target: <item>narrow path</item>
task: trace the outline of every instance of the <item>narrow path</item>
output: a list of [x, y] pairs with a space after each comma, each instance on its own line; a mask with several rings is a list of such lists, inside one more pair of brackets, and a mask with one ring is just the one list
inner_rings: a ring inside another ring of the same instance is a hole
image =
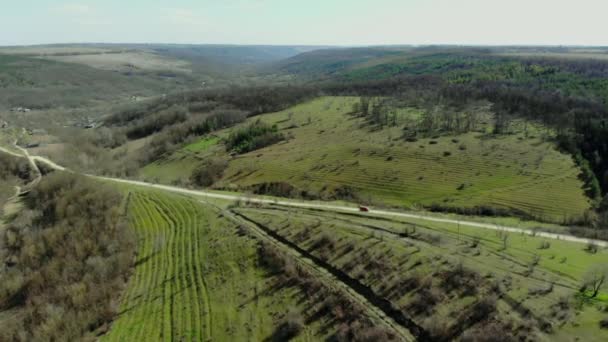
[[21, 193], [22, 193], [21, 188], [20, 186], [16, 186], [14, 187], [15, 189], [15, 195], [14, 195], [7, 200], [10, 201], [15, 199], [19, 197]]
[[14, 197], [16, 197], [29, 191], [28, 189], [35, 187], [40, 181], [42, 177], [42, 173], [35, 162], [34, 158], [30, 157], [29, 153], [26, 149], [22, 148], [17, 145], [17, 140], [12, 144], [15, 148], [22, 152], [22, 154], [16, 153], [10, 150], [0, 146], [0, 151], [1, 151], [15, 157], [22, 158], [27, 158], [31, 168], [36, 175], [36, 177], [29, 183], [24, 186], [24, 188], [19, 188], [19, 193]]

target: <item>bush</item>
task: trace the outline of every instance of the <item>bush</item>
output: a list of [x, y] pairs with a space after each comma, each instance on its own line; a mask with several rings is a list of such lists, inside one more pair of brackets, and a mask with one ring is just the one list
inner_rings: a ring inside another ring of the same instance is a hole
[[539, 244], [538, 249], [549, 249], [551, 245], [550, 242], [546, 241], [544, 241]]
[[6, 180], [12, 178], [18, 178], [22, 180], [29, 180], [31, 177], [31, 171], [27, 159], [23, 158], [14, 157], [4, 153], [0, 151], [0, 180]]
[[596, 254], [598, 251], [598, 245], [593, 242], [588, 242], [585, 248], [585, 251], [591, 254]]
[[228, 162], [224, 159], [215, 158], [210, 160], [209, 160], [195, 168], [192, 173], [190, 179], [193, 184], [204, 187], [208, 187], [212, 185], [216, 182], [221, 179], [225, 170], [228, 166]]
[[285, 182], [265, 182], [250, 186], [249, 188], [254, 194], [263, 195], [267, 195], [279, 197], [286, 197], [290, 198], [297, 197], [302, 197], [302, 191], [294, 187], [290, 184]]
[[475, 272], [465, 267], [461, 263], [446, 271], [444, 271], [441, 275], [442, 280], [440, 286], [447, 293], [456, 292], [462, 296], [470, 296], [476, 294], [480, 280], [480, 276]]
[[507, 327], [504, 327], [502, 323], [498, 322], [491, 322], [491, 323], [482, 325], [476, 329], [470, 331], [466, 331], [463, 335], [461, 342], [504, 342], [519, 341], [515, 336], [514, 337]]
[[286, 341], [290, 340], [294, 338], [303, 330], [304, 326], [304, 321], [300, 314], [296, 312], [289, 312], [284, 320], [278, 327], [270, 340], [275, 341]]
[[590, 239], [595, 239], [608, 241], [608, 229], [598, 229], [582, 227], [569, 227], [569, 233], [573, 235]]

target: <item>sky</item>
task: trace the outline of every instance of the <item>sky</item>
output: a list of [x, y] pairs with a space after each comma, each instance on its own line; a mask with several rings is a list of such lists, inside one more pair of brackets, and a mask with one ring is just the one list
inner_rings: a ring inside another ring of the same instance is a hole
[[116, 43], [240, 44], [257, 45], [356, 45], [445, 44], [472, 45], [608, 45], [608, 0], [602, 0], [311, 0], [18, 0], [0, 0], [0, 45], [20, 45], [93, 42]]

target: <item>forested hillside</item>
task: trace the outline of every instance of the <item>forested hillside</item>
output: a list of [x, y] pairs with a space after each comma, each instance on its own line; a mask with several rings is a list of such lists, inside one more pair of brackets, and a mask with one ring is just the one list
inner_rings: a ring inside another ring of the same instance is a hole
[[109, 187], [97, 184], [88, 179], [67, 174], [57, 173], [45, 177], [25, 198], [24, 207], [0, 232], [0, 259], [2, 263], [0, 270], [0, 341], [33, 341], [93, 340], [118, 314], [118, 300], [131, 271], [135, 240], [125, 224], [122, 196]]

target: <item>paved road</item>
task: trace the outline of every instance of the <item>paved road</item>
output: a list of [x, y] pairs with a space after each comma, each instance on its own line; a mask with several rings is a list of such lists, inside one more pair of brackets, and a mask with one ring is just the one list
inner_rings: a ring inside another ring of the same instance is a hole
[[[249, 196], [226, 194], [197, 190], [192, 190], [171, 186], [130, 180], [97, 176], [93, 175], [86, 175], [94, 178], [121, 183], [135, 185], [183, 194], [235, 201], [240, 201], [263, 204], [273, 204], [292, 207], [318, 209], [339, 212], [359, 212], [358, 207], [341, 206], [312, 202], [288, 200], [273, 200], [255, 196]], [[453, 224], [459, 224], [463, 226], [525, 234], [552, 239], [561, 240], [584, 244], [593, 243], [601, 247], [608, 247], [608, 242], [606, 241], [582, 238], [569, 235], [535, 231], [528, 229], [524, 229], [493, 224], [451, 219], [412, 213], [382, 210], [371, 209], [366, 215], [371, 215], [397, 217], [415, 219], [433, 222]], [[1, 150], [16, 156], [26, 157], [32, 161], [36, 161], [44, 163], [53, 168], [63, 171], [70, 171], [45, 158], [36, 156], [30, 156], [27, 150], [18, 148], [24, 152], [24, 155], [20, 155], [0, 147]]]

